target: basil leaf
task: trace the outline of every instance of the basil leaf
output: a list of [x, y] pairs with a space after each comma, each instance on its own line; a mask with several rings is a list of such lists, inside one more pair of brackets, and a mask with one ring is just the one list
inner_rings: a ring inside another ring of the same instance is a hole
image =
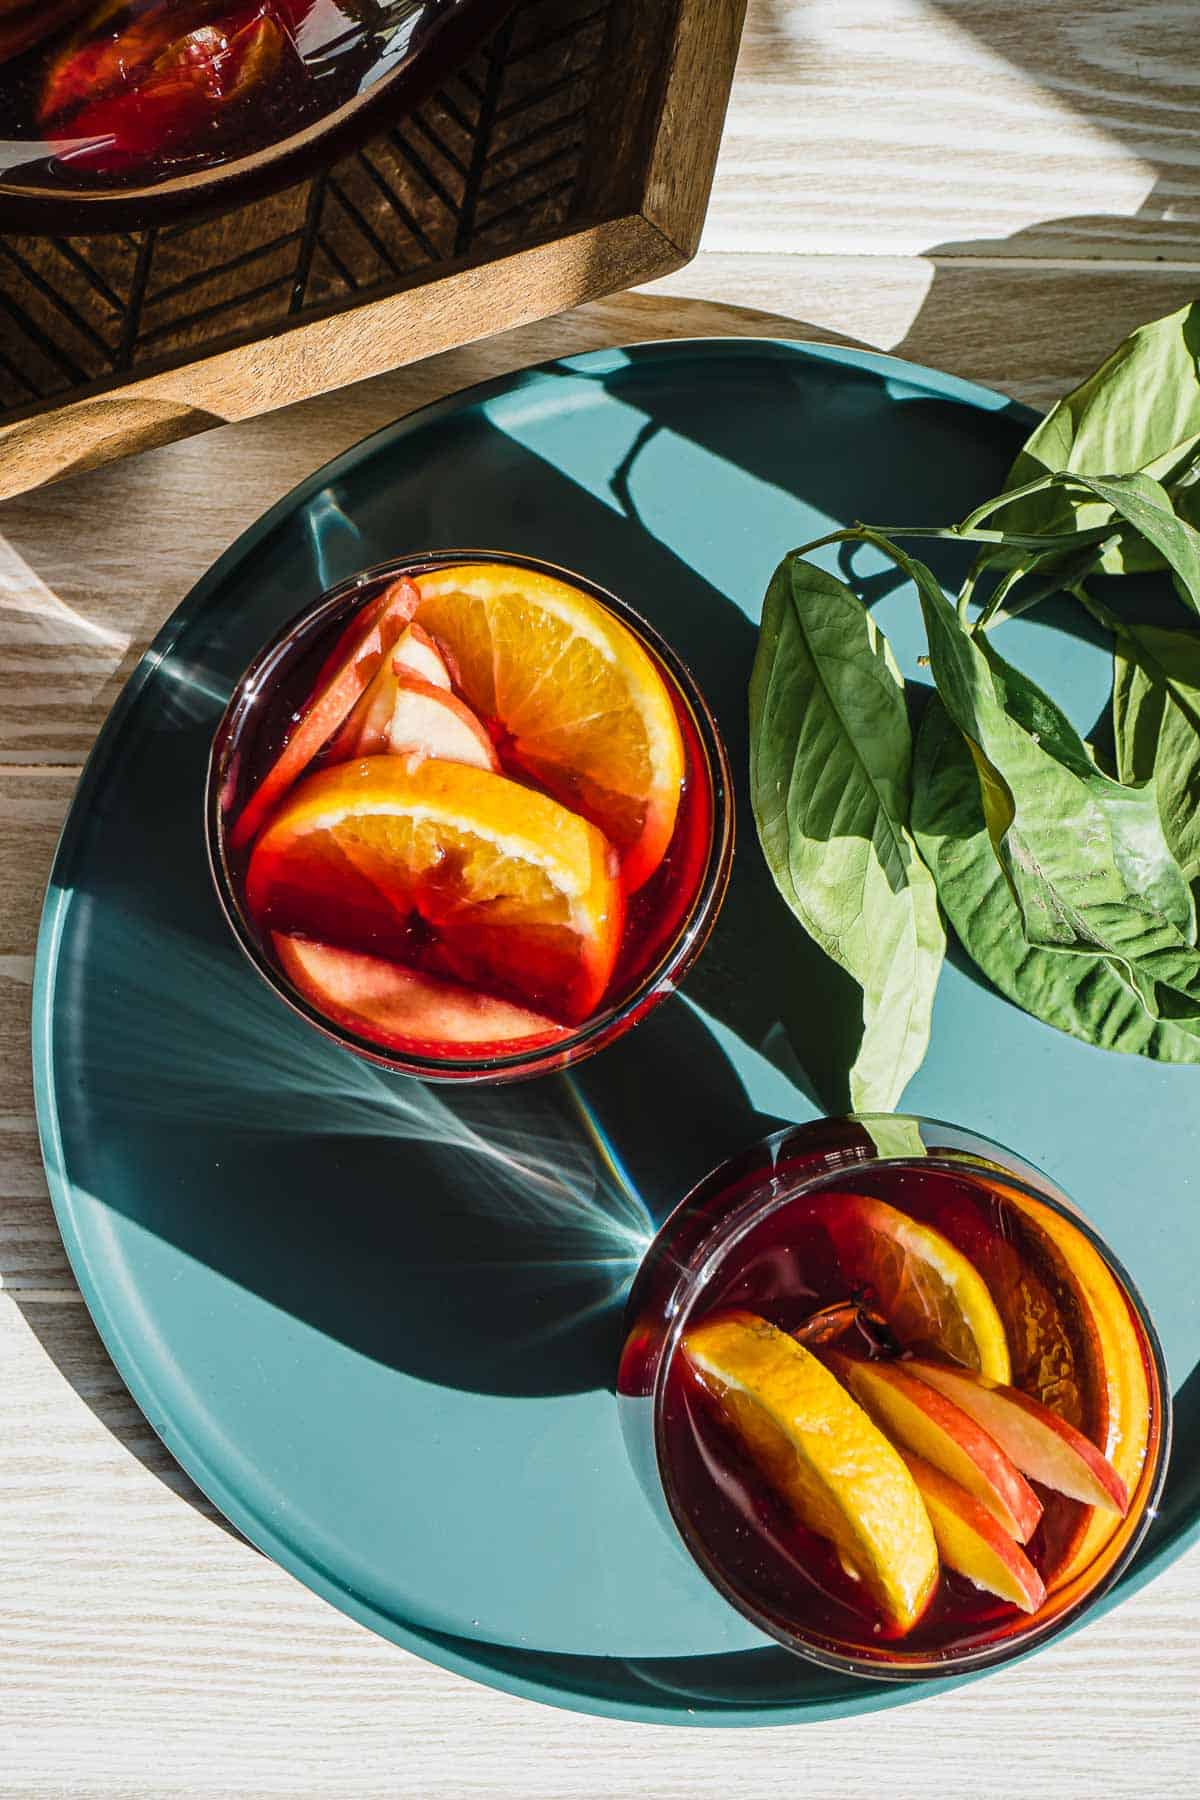
[[1125, 879], [1126, 860], [1114, 842], [1115, 819], [1090, 780], [1063, 764], [1009, 713], [1006, 682], [958, 618], [929, 569], [865, 528], [861, 536], [889, 553], [917, 586], [927, 630], [932, 674], [947, 710], [970, 744], [990, 838], [1016, 903], [1026, 941], [1043, 949], [1104, 954], [1120, 965], [1120, 972], [1153, 1016], [1200, 1023], [1200, 957], [1185, 932]]
[[945, 942], [933, 883], [908, 830], [912, 746], [902, 680], [886, 640], [852, 591], [831, 575], [793, 555], [782, 562], [768, 588], [750, 690], [750, 778], [752, 806], [764, 853], [777, 887], [806, 931], [863, 989], [863, 1037], [850, 1079], [854, 1111], [891, 1111], [924, 1056]]
[[1184, 602], [1200, 613], [1200, 533], [1186, 520], [1177, 516], [1162, 485], [1144, 473], [1118, 476], [1073, 476], [1065, 479], [1085, 486], [1128, 522], [1142, 538], [1159, 553], [1162, 565], [1169, 567], [1177, 590]]
[[922, 1137], [919, 1119], [902, 1115], [868, 1114], [858, 1117], [858, 1122], [872, 1139], [879, 1156], [890, 1159], [918, 1160], [925, 1158], [928, 1152]]
[[1196, 914], [1190, 884], [1171, 847], [1160, 810], [1156, 779], [1152, 772], [1128, 785], [1111, 779], [1099, 769], [1082, 738], [1049, 695], [999, 654], [992, 643], [984, 639], [979, 645], [999, 697], [1010, 717], [1045, 751], [1086, 785], [1104, 814], [1111, 832], [1114, 858], [1127, 890], [1139, 895], [1181, 931], [1189, 942], [1196, 942]]
[[1114, 649], [1113, 717], [1118, 769], [1123, 781], [1152, 783], [1167, 841], [1188, 883], [1200, 883], [1200, 635], [1139, 625], [1119, 628]]
[[985, 823], [973, 757], [936, 694], [931, 697], [918, 735], [913, 772], [912, 828], [921, 853], [932, 870], [944, 912], [971, 960], [1005, 997], [1046, 1024], [1099, 1047], [1169, 1062], [1200, 1063], [1200, 1037], [1149, 1016], [1131, 987], [1100, 953], [1063, 953], [1030, 945], [1025, 939], [1017, 906], [993, 850]]
[[[1194, 475], [1200, 440], [1200, 302], [1135, 330], [1089, 378], [1056, 404], [1030, 435], [1005, 479], [1004, 492], [1024, 487], [1042, 474], [1069, 471], [1087, 476], [1143, 471], [1170, 487], [1179, 485], [1178, 509], [1190, 519], [1196, 518], [1197, 490], [1184, 491]], [[1098, 495], [1093, 503], [1076, 490], [1053, 489], [1014, 503], [1008, 519], [1014, 532], [1055, 533], [1104, 525], [1113, 516]], [[1162, 567], [1162, 554], [1128, 532], [1095, 565], [1108, 574]], [[1015, 553], [1002, 549], [981, 555], [979, 566], [1012, 566]]]

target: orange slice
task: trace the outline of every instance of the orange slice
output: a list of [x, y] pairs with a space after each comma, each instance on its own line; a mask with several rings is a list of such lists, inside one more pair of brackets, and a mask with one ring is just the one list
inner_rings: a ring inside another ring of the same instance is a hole
[[671, 697], [651, 657], [629, 630], [603, 606], [568, 583], [508, 564], [471, 564], [437, 570], [417, 578], [421, 598], [417, 618], [454, 662], [459, 690], [472, 709], [499, 732], [501, 758], [600, 827], [621, 852], [623, 881], [629, 892], [641, 886], [657, 868], [671, 840], [685, 771], [683, 743]]
[[309, 776], [294, 788], [255, 846], [246, 876], [246, 902], [257, 921], [271, 928], [409, 962], [575, 1023], [596, 1009], [612, 975], [623, 926], [623, 902], [611, 847], [596, 828], [547, 797], [488, 771], [446, 761], [383, 755], [331, 767]]
[[[1100, 1446], [1130, 1495], [1135, 1495], [1146, 1459], [1150, 1434], [1150, 1394], [1141, 1344], [1122, 1290], [1099, 1252], [1079, 1229], [1057, 1212], [1027, 1194], [1009, 1194], [1056, 1245], [1085, 1304], [1097, 1341], [1106, 1401], [1104, 1438]], [[1064, 1586], [1089, 1565], [1119, 1529], [1111, 1513], [1096, 1508], [1063, 1562], [1050, 1578], [1051, 1592]]]
[[1011, 1380], [1011, 1363], [1004, 1326], [987, 1286], [975, 1266], [939, 1231], [918, 1222], [880, 1199], [853, 1194], [838, 1196], [825, 1220], [842, 1273], [852, 1285], [868, 1287], [892, 1330], [907, 1349], [934, 1349], [997, 1382]]
[[911, 1629], [927, 1606], [937, 1580], [938, 1558], [930, 1522], [915, 1481], [896, 1450], [828, 1369], [799, 1343], [757, 1315], [739, 1311], [716, 1316], [685, 1333], [682, 1350], [765, 1477], [806, 1527], [828, 1540], [850, 1572], [860, 1579], [890, 1623], [901, 1633]]

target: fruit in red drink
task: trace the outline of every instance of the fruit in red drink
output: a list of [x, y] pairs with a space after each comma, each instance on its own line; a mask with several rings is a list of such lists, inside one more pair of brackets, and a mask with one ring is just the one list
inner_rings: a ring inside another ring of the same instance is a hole
[[415, 754], [466, 764], [499, 773], [500, 765], [490, 738], [470, 709], [454, 695], [416, 678], [405, 678], [397, 682], [393, 711], [387, 734], [387, 747], [396, 754]]
[[1041, 1504], [1008, 1455], [971, 1415], [928, 1383], [914, 1376], [903, 1362], [875, 1362], [827, 1352], [825, 1360], [896, 1446], [920, 1456], [974, 1497], [994, 1518], [1008, 1537], [1023, 1543], [1032, 1535], [1042, 1514]]
[[327, 660], [306, 709], [277, 758], [243, 808], [229, 835], [234, 850], [250, 843], [271, 812], [340, 726], [373, 680], [382, 661], [409, 620], [413, 601], [412, 583], [396, 582], [352, 620], [331, 658]]
[[1083, 1503], [1124, 1515], [1129, 1499], [1123, 1481], [1105, 1457], [1080, 1431], [1036, 1400], [1014, 1388], [987, 1379], [969, 1371], [926, 1361], [912, 1361], [907, 1366], [915, 1376], [935, 1387], [973, 1417], [1007, 1453], [1019, 1469], [1030, 1478]]
[[975, 1585], [1014, 1604], [1027, 1613], [1034, 1613], [1045, 1599], [1045, 1587], [1033, 1564], [984, 1505], [940, 1470], [909, 1451], [900, 1452], [924, 1501], [942, 1564], [970, 1579]]
[[472, 1057], [550, 1043], [569, 1034], [553, 1020], [510, 1003], [415, 971], [396, 962], [277, 932], [272, 940], [282, 968], [302, 994], [330, 1021], [380, 1045], [415, 1053], [450, 1055], [458, 1045]]

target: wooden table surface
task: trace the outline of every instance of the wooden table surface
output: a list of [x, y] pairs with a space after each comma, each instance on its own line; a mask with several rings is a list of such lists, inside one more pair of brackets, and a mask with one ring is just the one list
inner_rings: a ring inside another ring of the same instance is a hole
[[1131, 327], [1192, 297], [1200, 270], [1200, 63], [1193, 7], [1161, 0], [752, 0], [703, 250], [691, 267], [657, 285], [0, 506], [0, 1033], [5, 1051], [0, 1143], [0, 1793], [7, 1795], [315, 1794], [509, 1797], [705, 1796], [1019, 1794], [1030, 1800], [1140, 1792], [1156, 1800], [1200, 1791], [1195, 1622], [1200, 1613], [1200, 1549], [1116, 1612], [1022, 1667], [878, 1718], [743, 1733], [655, 1728], [578, 1718], [475, 1686], [386, 1645], [321, 1602], [232, 1534], [156, 1440], [102, 1350], [69, 1273], [46, 1195], [33, 1124], [28, 1045], [30, 975], [39, 904], [57, 831], [94, 734], [149, 637], [215, 555], [267, 506], [320, 463], [377, 426], [476, 379], [563, 352], [657, 336], [767, 332], [861, 340], [1048, 404]]

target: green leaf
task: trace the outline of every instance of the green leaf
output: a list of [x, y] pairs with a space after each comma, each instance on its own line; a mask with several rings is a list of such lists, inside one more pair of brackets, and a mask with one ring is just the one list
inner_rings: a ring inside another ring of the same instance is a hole
[[[1022, 488], [1043, 474], [1067, 471], [1085, 475], [1143, 472], [1178, 491], [1179, 511], [1195, 520], [1198, 491], [1192, 486], [1200, 442], [1200, 303], [1139, 327], [1084, 383], [1056, 404], [1030, 435], [1003, 484], [1006, 492]], [[1054, 489], [1015, 503], [1009, 521], [1014, 532], [1037, 533], [1093, 528], [1111, 521], [1114, 514], [1098, 495], [1092, 501], [1078, 491]], [[1124, 532], [1096, 565], [1108, 574], [1163, 566], [1161, 553]], [[1004, 551], [983, 553], [980, 565], [1012, 566], [1013, 553]]]
[[1100, 1047], [1169, 1062], [1200, 1063], [1200, 1037], [1150, 1017], [1131, 987], [1100, 953], [1066, 954], [1029, 945], [1024, 938], [1018, 909], [991, 846], [970, 751], [936, 694], [932, 696], [921, 724], [914, 762], [912, 827], [920, 849], [934, 875], [941, 904], [967, 954], [994, 986], [1015, 1004], [1055, 1028]]
[[1200, 613], [1200, 532], [1173, 511], [1169, 495], [1160, 483], [1144, 473], [1118, 476], [1072, 476], [1064, 479], [1083, 486], [1107, 504], [1131, 525], [1143, 540], [1158, 552], [1161, 560], [1157, 565], [1170, 567], [1176, 588], [1184, 602]]
[[1140, 625], [1119, 627], [1114, 648], [1113, 715], [1118, 768], [1123, 781], [1152, 784], [1167, 841], [1189, 884], [1200, 884], [1200, 635]]
[[[928, 635], [931, 671], [947, 710], [971, 747], [989, 834], [1017, 906], [1026, 940], [1034, 946], [1066, 952], [1100, 953], [1111, 959], [1152, 1016], [1200, 1024], [1200, 957], [1185, 930], [1156, 908], [1128, 877], [1125, 848], [1118, 848], [1120, 822], [1097, 788], [1097, 780], [1061, 762], [1008, 709], [1023, 710], [1009, 694], [1005, 665], [990, 658], [960, 621], [929, 569], [865, 528], [861, 535], [891, 555], [917, 586]], [[1048, 716], [1055, 710], [1046, 696], [1038, 694]]]
[[780, 892], [807, 931], [862, 986], [864, 1032], [850, 1082], [855, 1111], [892, 1111], [928, 1044], [933, 998], [944, 952], [944, 937], [932, 878], [922, 863], [908, 828], [912, 747], [902, 681], [886, 640], [852, 591], [837, 579], [793, 554], [779, 566], [768, 589], [750, 689], [750, 778], [752, 806], [766, 860]]
[[1052, 698], [998, 653], [993, 644], [984, 639], [979, 646], [1007, 714], [1045, 751], [1086, 785], [1106, 817], [1112, 837], [1114, 859], [1128, 891], [1139, 895], [1180, 930], [1190, 943], [1196, 940], [1196, 914], [1189, 881], [1171, 848], [1160, 811], [1156, 782], [1152, 773], [1128, 785], [1111, 779], [1098, 768], [1086, 744]]
[[881, 1157], [892, 1159], [916, 1160], [925, 1158], [928, 1152], [922, 1136], [919, 1120], [913, 1117], [891, 1114], [866, 1114], [857, 1116], [857, 1121], [869, 1135]]

